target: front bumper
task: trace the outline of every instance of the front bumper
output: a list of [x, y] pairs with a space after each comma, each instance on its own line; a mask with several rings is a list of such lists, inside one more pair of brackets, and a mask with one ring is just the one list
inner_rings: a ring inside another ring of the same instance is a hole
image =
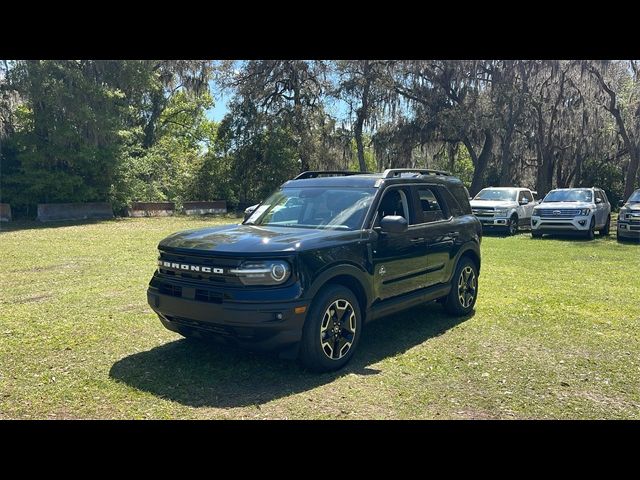
[[510, 223], [510, 219], [505, 217], [484, 217], [478, 216], [477, 218], [481, 223], [483, 227], [496, 228], [504, 228], [508, 227]]
[[591, 216], [579, 216], [567, 218], [559, 218], [532, 216], [531, 221], [531, 227], [532, 231], [548, 232], [549, 233], [556, 232], [560, 233], [567, 232], [586, 232], [590, 229]]
[[213, 303], [164, 294], [151, 285], [147, 292], [147, 301], [167, 329], [178, 332], [209, 337], [257, 350], [282, 350], [295, 345], [300, 341], [306, 313], [295, 313], [295, 307], [308, 306], [308, 302], [301, 300], [288, 302], [266, 303], [229, 302]]
[[618, 221], [617, 226], [617, 236], [623, 238], [640, 239], [640, 222], [622, 222]]

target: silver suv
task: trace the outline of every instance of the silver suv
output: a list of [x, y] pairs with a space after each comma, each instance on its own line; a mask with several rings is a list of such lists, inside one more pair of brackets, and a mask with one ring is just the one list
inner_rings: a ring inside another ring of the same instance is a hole
[[535, 192], [527, 188], [513, 187], [489, 187], [480, 191], [470, 202], [473, 214], [479, 219], [484, 227], [506, 229], [510, 235], [515, 234], [520, 226], [529, 226], [533, 210], [537, 202], [534, 197]]
[[618, 240], [625, 238], [640, 240], [640, 188], [632, 193], [626, 203], [621, 200], [620, 203], [620, 210], [617, 225], [617, 236]]
[[611, 206], [604, 191], [599, 188], [571, 188], [551, 190], [545, 197], [540, 204], [535, 207], [531, 221], [531, 233], [534, 238], [540, 237], [545, 233], [561, 233], [578, 232], [590, 239], [594, 238], [596, 229], [602, 235], [610, 235]]

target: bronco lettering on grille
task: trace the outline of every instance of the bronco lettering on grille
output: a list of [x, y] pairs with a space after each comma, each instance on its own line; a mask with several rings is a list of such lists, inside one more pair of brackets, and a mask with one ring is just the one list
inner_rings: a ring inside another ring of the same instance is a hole
[[208, 273], [223, 274], [224, 272], [223, 268], [210, 267], [179, 263], [160, 260], [158, 260], [158, 265], [162, 267], [178, 270], [182, 270], [186, 271]]

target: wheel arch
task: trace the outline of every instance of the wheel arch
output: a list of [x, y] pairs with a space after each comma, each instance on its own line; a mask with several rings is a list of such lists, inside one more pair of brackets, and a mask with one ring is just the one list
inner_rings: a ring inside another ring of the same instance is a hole
[[468, 257], [475, 263], [479, 276], [481, 268], [481, 257], [479, 251], [475, 248], [471, 246], [466, 247], [468, 248], [463, 249], [459, 252], [458, 257], [456, 260], [456, 267], [460, 260], [464, 257]]
[[366, 315], [371, 297], [371, 286], [366, 277], [367, 273], [352, 265], [343, 265], [332, 267], [321, 274], [315, 279], [307, 294], [307, 297], [311, 303], [321, 289], [330, 284], [343, 286], [350, 289], [356, 295], [360, 308], [363, 319]]

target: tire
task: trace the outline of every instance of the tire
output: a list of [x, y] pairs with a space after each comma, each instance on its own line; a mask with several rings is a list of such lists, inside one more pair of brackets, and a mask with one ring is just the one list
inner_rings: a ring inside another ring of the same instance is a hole
[[532, 230], [531, 232], [532, 238], [542, 238], [543, 234], [540, 232]]
[[515, 214], [511, 216], [509, 225], [508, 230], [508, 235], [511, 236], [516, 235], [518, 232], [518, 224], [519, 220], [517, 214]]
[[[447, 313], [456, 316], [463, 316], [467, 315], [473, 311], [477, 299], [478, 289], [478, 277], [477, 266], [470, 258], [465, 256], [460, 259], [452, 279], [452, 287], [450, 292], [447, 296], [444, 306]], [[468, 294], [471, 294], [471, 298], [469, 298]]]
[[[352, 357], [358, 345], [362, 329], [362, 316], [357, 297], [350, 289], [340, 285], [329, 285], [321, 289], [313, 302], [305, 321], [300, 347], [300, 361], [308, 369], [318, 372], [326, 372], [338, 370], [348, 363]], [[340, 320], [340, 324], [334, 324], [336, 317]]]
[[592, 216], [589, 228], [585, 234], [585, 237], [589, 240], [593, 240], [595, 237], [595, 216]]
[[609, 236], [610, 234], [610, 227], [611, 219], [610, 214], [607, 218], [605, 225], [599, 232], [601, 236]]

